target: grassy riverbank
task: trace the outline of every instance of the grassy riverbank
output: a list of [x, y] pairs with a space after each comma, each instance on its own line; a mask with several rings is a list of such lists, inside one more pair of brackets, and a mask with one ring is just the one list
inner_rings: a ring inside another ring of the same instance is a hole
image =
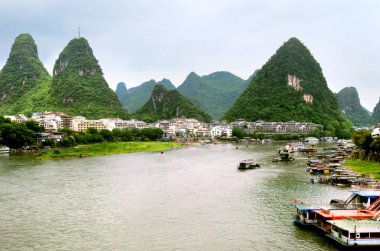
[[371, 161], [353, 160], [349, 160], [346, 164], [349, 168], [358, 173], [371, 175], [372, 178], [380, 180], [380, 163], [378, 162]]
[[163, 151], [171, 149], [180, 147], [182, 145], [180, 143], [168, 142], [124, 142], [110, 143], [102, 142], [104, 143], [93, 144], [67, 148], [60, 148], [49, 150], [44, 150], [37, 153], [37, 158], [44, 159], [62, 158], [71, 157], [80, 157], [91, 156], [106, 155], [126, 153]]

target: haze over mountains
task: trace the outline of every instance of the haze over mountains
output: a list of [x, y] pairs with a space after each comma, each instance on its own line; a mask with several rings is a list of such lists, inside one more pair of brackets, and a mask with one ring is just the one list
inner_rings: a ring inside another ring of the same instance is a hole
[[[297, 38], [292, 38], [281, 46], [265, 65], [246, 81], [226, 71], [218, 71], [202, 77], [192, 71], [177, 89], [167, 78], [157, 82], [153, 80], [145, 82], [139, 86], [127, 89], [125, 83], [119, 83], [115, 94], [110, 88], [87, 40], [81, 37], [71, 40], [59, 55], [53, 70], [53, 76], [50, 76], [38, 57], [37, 45], [29, 34], [21, 34], [15, 40], [6, 63], [0, 72], [0, 114], [30, 113], [40, 111], [62, 111], [72, 115], [82, 115], [90, 118], [113, 117], [128, 118], [127, 108], [130, 112], [136, 112], [141, 117], [168, 118], [172, 116], [187, 116], [191, 114], [206, 121], [210, 120], [209, 113], [213, 119], [223, 118], [229, 121], [242, 118], [250, 121], [260, 119], [271, 121], [310, 121], [324, 125], [325, 132], [332, 133], [345, 134], [350, 126], [347, 119], [339, 110], [338, 97], [341, 111], [356, 125], [368, 124], [372, 122], [364, 111], [355, 88], [346, 88], [335, 96], [329, 89], [320, 67], [306, 47]], [[378, 103], [373, 114], [374, 122], [380, 121], [380, 108]], [[152, 104], [156, 105], [152, 111]], [[193, 111], [187, 113], [186, 109]]]

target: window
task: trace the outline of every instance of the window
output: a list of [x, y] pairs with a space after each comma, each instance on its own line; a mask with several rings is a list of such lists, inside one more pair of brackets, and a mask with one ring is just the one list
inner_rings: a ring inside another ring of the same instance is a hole
[[360, 238], [369, 238], [369, 233], [360, 233]]
[[342, 230], [342, 235], [346, 237], [348, 237], [349, 232], [346, 230]]

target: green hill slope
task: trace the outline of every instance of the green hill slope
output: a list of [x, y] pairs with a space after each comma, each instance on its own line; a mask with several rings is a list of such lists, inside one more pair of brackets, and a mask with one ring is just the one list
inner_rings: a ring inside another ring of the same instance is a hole
[[193, 72], [188, 75], [186, 79], [178, 88], [178, 89], [182, 94], [190, 99], [214, 118], [219, 119], [232, 105], [248, 85], [248, 82], [228, 72], [220, 71], [222, 72], [216, 72], [202, 77]]
[[165, 89], [162, 85], [156, 85], [153, 90], [149, 99], [144, 106], [137, 111], [135, 116], [146, 121], [155, 121], [163, 119], [169, 119], [179, 117], [193, 118], [197, 119], [201, 121], [209, 122], [211, 119], [211, 117], [199, 108], [194, 105], [189, 100], [176, 90], [169, 90]]
[[136, 87], [131, 88], [127, 90], [126, 94], [124, 97], [118, 95], [119, 99], [123, 106], [123, 107], [127, 108], [129, 112], [135, 112], [140, 108], [147, 102], [151, 95], [152, 91], [156, 85], [163, 85], [166, 89], [171, 90], [175, 89], [175, 87], [171, 82], [171, 81], [167, 79], [163, 79], [162, 81], [156, 82], [155, 80], [151, 80], [143, 83]]
[[277, 51], [261, 69], [253, 79], [249, 85], [231, 108], [223, 117], [230, 121], [241, 118], [251, 121], [262, 119], [268, 121], [308, 121], [324, 125], [323, 135], [335, 135], [339, 137], [349, 137], [351, 124], [344, 115], [340, 113], [337, 99], [328, 87], [320, 66], [306, 47], [297, 38], [291, 38], [278, 49]]
[[123, 107], [125, 107], [125, 103], [127, 95], [127, 90], [126, 86], [124, 82], [119, 82], [121, 83], [118, 83], [115, 93], [117, 96], [119, 100]]
[[366, 109], [361, 106], [359, 96], [357, 91], [355, 87], [346, 87], [340, 91], [336, 94], [341, 112], [345, 114], [346, 116], [354, 125], [359, 126], [367, 125], [371, 124], [371, 118], [366, 110]]
[[55, 63], [53, 75], [51, 95], [55, 106], [57, 110], [65, 112], [71, 115], [82, 115], [91, 118], [118, 117], [127, 117], [127, 112], [123, 108], [116, 95], [109, 87], [104, 77], [101, 69], [86, 39], [82, 38], [76, 38], [71, 40], [61, 53]]
[[46, 110], [51, 108], [49, 91], [51, 82], [51, 77], [41, 62], [38, 57], [37, 47], [31, 35], [27, 34], [20, 34], [15, 40], [6, 63], [0, 73], [0, 114], [30, 113], [34, 111], [39, 111]]
[[372, 116], [372, 122], [375, 123], [380, 123], [380, 98], [379, 101], [376, 105], [373, 111]]

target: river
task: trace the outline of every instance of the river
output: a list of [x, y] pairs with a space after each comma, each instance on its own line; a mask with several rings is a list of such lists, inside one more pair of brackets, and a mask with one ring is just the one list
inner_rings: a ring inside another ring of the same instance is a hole
[[[252, 145], [248, 147], [241, 145], [238, 150], [233, 144], [214, 145], [197, 145], [161, 153], [138, 153], [64, 160], [36, 160], [27, 155], [0, 155], [0, 250], [281, 250], [336, 250], [328, 241], [312, 232], [298, 228], [292, 222], [293, 209], [290, 205], [295, 198], [313, 203], [329, 202], [330, 198], [347, 198], [349, 189], [310, 183], [310, 176], [305, 170], [306, 161], [299, 158], [294, 163], [272, 163], [271, 159], [276, 156], [276, 149], [281, 145], [275, 144]], [[253, 158], [263, 165], [261, 169], [238, 171], [236, 167], [239, 161], [248, 158]]]

